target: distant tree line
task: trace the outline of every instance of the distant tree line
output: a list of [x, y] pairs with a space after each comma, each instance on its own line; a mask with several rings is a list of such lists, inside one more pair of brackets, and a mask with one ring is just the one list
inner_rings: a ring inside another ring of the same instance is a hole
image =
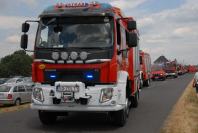
[[0, 78], [8, 78], [14, 76], [30, 76], [31, 74], [31, 64], [33, 60], [32, 57], [26, 54], [25, 51], [21, 50], [19, 51], [17, 51], [10, 55], [6, 56], [0, 60]]

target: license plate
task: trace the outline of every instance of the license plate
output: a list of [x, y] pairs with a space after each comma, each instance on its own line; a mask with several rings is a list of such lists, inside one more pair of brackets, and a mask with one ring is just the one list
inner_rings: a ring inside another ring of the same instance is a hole
[[57, 89], [58, 92], [79, 92], [79, 86], [58, 86]]
[[62, 92], [62, 102], [74, 102], [74, 93], [72, 92]]
[[155, 77], [155, 79], [159, 79], [159, 77]]

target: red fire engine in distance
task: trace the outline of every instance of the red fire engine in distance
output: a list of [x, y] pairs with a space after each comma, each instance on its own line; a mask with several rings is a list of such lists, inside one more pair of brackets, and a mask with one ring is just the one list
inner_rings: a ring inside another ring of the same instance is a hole
[[149, 54], [141, 50], [140, 51], [140, 66], [141, 70], [140, 74], [143, 85], [144, 86], [148, 87], [149, 85], [150, 87], [151, 73], [151, 58]]

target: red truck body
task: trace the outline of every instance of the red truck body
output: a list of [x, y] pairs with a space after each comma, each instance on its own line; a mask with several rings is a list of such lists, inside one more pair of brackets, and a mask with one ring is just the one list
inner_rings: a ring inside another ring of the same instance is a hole
[[166, 62], [164, 69], [164, 70], [166, 73], [166, 77], [172, 77], [177, 78], [178, 76], [178, 65], [176, 61], [172, 61], [170, 62]]
[[188, 71], [189, 73], [193, 73], [198, 71], [197, 67], [193, 65], [189, 65], [188, 67]]
[[[139, 57], [138, 48], [136, 47], [129, 50], [128, 50], [127, 57], [123, 56], [122, 52], [118, 57], [117, 52], [119, 50], [124, 50], [129, 48], [128, 47], [126, 41], [126, 35], [123, 31], [119, 31], [121, 30], [125, 30], [125, 32], [130, 32], [127, 28], [127, 21], [130, 20], [135, 20], [131, 17], [125, 19], [121, 19], [122, 18], [124, 18], [120, 9], [116, 7], [113, 7], [106, 12], [110, 10], [114, 13], [113, 19], [113, 23], [115, 26], [113, 29], [114, 34], [115, 32], [113, 39], [114, 37], [113, 43], [114, 41], [113, 48], [113, 54], [112, 58], [109, 62], [99, 63], [84, 64], [82, 63], [78, 64], [78, 63], [71, 64], [67, 64], [57, 63], [53, 64], [45, 63], [41, 61], [34, 61], [32, 65], [32, 78], [34, 82], [42, 83], [46, 83], [45, 71], [48, 70], [55, 70], [57, 71], [66, 69], [72, 71], [72, 70], [83, 69], [81, 70], [94, 69], [100, 71], [99, 82], [103, 84], [116, 83], [117, 81], [117, 73], [122, 70], [127, 72], [129, 75], [128, 80], [130, 80], [131, 92], [134, 96], [138, 89], [139, 84], [137, 76], [138, 74], [137, 70], [139, 69], [139, 65], [135, 63], [140, 61], [139, 60], [138, 55]], [[122, 39], [120, 43], [118, 49], [118, 39]], [[131, 32], [133, 32], [138, 34], [138, 30], [135, 30]], [[35, 51], [39, 51], [39, 49], [35, 47]], [[34, 55], [35, 59], [38, 59], [37, 55]], [[118, 18], [120, 18], [119, 22], [117, 22]], [[145, 75], [147, 79], [149, 75]], [[116, 27], [117, 24], [118, 26], [118, 23], [120, 27]], [[117, 28], [122, 28], [118, 30]], [[61, 8], [61, 4], [60, 7], [58, 8]]]
[[[103, 3], [92, 2], [90, 3], [79, 3], [59, 4], [47, 8], [40, 16], [38, 21], [26, 21], [21, 28], [24, 33], [21, 38], [21, 47], [26, 50], [27, 46], [27, 33], [29, 29], [29, 25], [28, 22], [38, 22], [39, 24], [35, 45], [34, 54], [34, 58], [32, 66], [32, 77], [33, 81], [39, 83], [33, 90], [33, 94], [31, 107], [34, 109], [39, 110], [39, 118], [43, 124], [56, 120], [57, 112], [78, 111], [109, 112], [117, 125], [124, 126], [130, 107], [137, 107], [138, 103], [140, 82], [139, 75], [140, 66], [139, 59], [139, 36], [138, 31], [136, 28], [136, 21], [131, 17], [125, 17], [120, 9], [109, 4]], [[50, 111], [52, 115], [48, 115], [47, 111]]]
[[142, 71], [141, 76], [141, 78], [143, 82], [143, 85], [148, 87], [149, 85], [150, 87], [151, 72], [151, 58], [149, 54], [141, 50], [140, 51], [140, 63], [141, 73]]
[[187, 73], [187, 71], [186, 67], [181, 64], [179, 64], [178, 67], [178, 75], [182, 75], [186, 73]]

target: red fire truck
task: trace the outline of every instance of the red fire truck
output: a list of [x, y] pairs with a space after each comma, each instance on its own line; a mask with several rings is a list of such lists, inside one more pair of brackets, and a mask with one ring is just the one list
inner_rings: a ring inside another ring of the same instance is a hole
[[125, 17], [119, 8], [111, 6], [110, 4], [93, 2], [91, 3], [79, 3], [59, 4], [50, 7], [43, 11], [39, 17], [39, 21], [33, 21], [29, 20], [22, 24], [22, 32], [24, 33], [21, 38], [21, 48], [27, 50], [28, 37], [28, 33], [30, 26], [30, 22], [38, 22], [38, 32], [37, 30], [34, 52], [34, 58], [32, 66], [32, 80], [37, 83], [33, 89], [31, 109], [38, 110], [40, 121], [44, 124], [50, 124], [56, 121], [57, 116], [67, 114], [67, 112], [76, 112], [80, 111], [89, 112], [104, 112], [108, 113], [112, 120], [116, 125], [123, 126], [126, 122], [130, 107], [138, 107], [139, 89], [139, 72], [140, 68], [139, 57], [139, 48], [138, 44], [139, 38], [138, 32], [136, 28], [136, 21], [131, 17]]
[[140, 51], [140, 61], [141, 73], [140, 71], [141, 75], [141, 79], [144, 87], [145, 86], [147, 87], [150, 86], [151, 72], [151, 59], [149, 54], [141, 50]]
[[194, 73], [198, 71], [196, 70], [198, 70], [196, 66], [192, 65], [189, 65], [187, 68], [189, 73]]
[[182, 75], [186, 73], [187, 71], [187, 70], [184, 65], [180, 64], [178, 66], [178, 75]]
[[164, 69], [166, 73], [166, 77], [172, 77], [177, 78], [178, 76], [178, 65], [176, 61], [177, 60], [174, 61], [166, 62], [165, 67]]

